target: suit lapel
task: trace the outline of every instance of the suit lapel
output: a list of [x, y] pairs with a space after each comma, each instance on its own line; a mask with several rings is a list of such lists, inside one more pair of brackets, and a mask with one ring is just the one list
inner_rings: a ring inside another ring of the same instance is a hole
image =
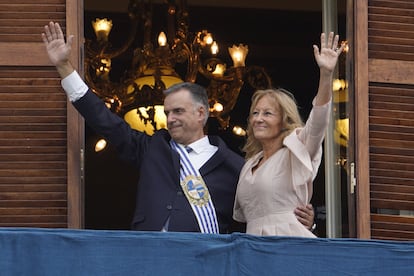
[[219, 145], [222, 143], [219, 139], [214, 139], [217, 138], [213, 136], [209, 136], [210, 145], [211, 144], [218, 147], [218, 149], [214, 155], [200, 168], [200, 171], [201, 175], [205, 175], [209, 173], [211, 171], [217, 168], [223, 162], [224, 158], [223, 149], [223, 145]]

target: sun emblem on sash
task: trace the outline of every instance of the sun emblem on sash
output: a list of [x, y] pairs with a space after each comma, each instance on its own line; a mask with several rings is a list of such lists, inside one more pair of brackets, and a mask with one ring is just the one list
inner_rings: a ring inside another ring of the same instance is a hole
[[202, 206], [206, 204], [209, 200], [210, 196], [207, 188], [205, 183], [201, 177], [200, 176], [188, 175], [181, 183], [182, 188], [186, 196], [190, 202], [190, 203], [198, 206]]

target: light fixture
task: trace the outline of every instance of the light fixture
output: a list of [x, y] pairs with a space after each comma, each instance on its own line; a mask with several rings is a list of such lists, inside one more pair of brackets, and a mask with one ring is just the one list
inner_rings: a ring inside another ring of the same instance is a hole
[[[243, 86], [247, 81], [252, 89], [263, 89], [271, 87], [271, 81], [264, 68], [257, 66], [246, 66], [245, 62], [249, 47], [241, 44], [227, 48], [234, 65], [229, 66], [217, 56], [219, 49], [218, 42], [214, 41], [212, 33], [206, 30], [202, 30], [194, 32], [189, 32], [187, 1], [163, 1], [167, 6], [167, 19], [168, 25], [162, 30], [158, 30], [157, 46], [153, 45], [151, 34], [154, 25], [152, 15], [156, 5], [150, 1], [140, 0], [130, 0], [128, 10], [132, 28], [126, 43], [118, 49], [113, 49], [109, 38], [112, 22], [107, 19], [97, 19], [92, 23], [96, 36], [96, 40], [87, 40], [85, 62], [86, 67], [85, 74], [86, 81], [93, 91], [105, 101], [110, 109], [120, 115], [134, 128], [146, 132], [151, 135], [155, 130], [166, 127], [166, 120], [163, 110], [163, 90], [176, 83], [184, 81], [198, 83], [206, 87], [208, 93], [210, 106], [210, 116], [217, 119], [220, 129], [227, 129], [230, 125], [230, 114], [236, 103]], [[112, 61], [128, 50], [133, 53], [132, 60], [128, 70], [122, 79], [114, 81], [109, 78]], [[143, 42], [141, 47], [133, 48], [138, 36]], [[141, 35], [137, 30], [140, 25], [144, 28]]]
[[235, 135], [240, 136], [245, 136], [246, 134], [246, 130], [241, 127], [236, 125], [237, 126], [234, 126], [232, 130]]
[[113, 25], [112, 26], [112, 21], [105, 18], [103, 19], [97, 20], [93, 22], [92, 21], [94, 31], [98, 41], [102, 42], [106, 42], [108, 41], [108, 37]]
[[333, 131], [333, 137], [335, 142], [338, 146], [336, 160], [336, 165], [341, 167], [348, 172], [348, 166], [347, 162], [348, 158], [349, 125], [350, 123], [348, 111], [349, 99], [348, 82], [346, 79], [346, 73], [345, 69], [346, 55], [349, 51], [349, 46], [347, 40], [341, 42], [341, 45], [345, 45], [343, 53], [339, 58], [338, 65], [338, 71], [337, 78], [334, 79], [332, 83], [334, 110], [335, 123]]
[[106, 140], [104, 139], [100, 139], [96, 142], [95, 147], [95, 152], [99, 152], [105, 149], [107, 144]]
[[348, 82], [343, 79], [338, 78], [333, 80], [333, 101], [335, 105], [335, 109], [338, 116], [335, 122], [335, 127], [334, 131], [335, 135], [335, 140], [340, 146], [347, 147], [349, 136], [349, 119], [345, 108], [348, 101]]

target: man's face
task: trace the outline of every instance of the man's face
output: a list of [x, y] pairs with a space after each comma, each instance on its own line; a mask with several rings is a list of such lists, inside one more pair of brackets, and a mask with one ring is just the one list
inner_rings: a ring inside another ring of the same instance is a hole
[[205, 113], [204, 107], [195, 104], [189, 91], [182, 89], [166, 96], [164, 103], [164, 110], [167, 117], [167, 128], [172, 138], [178, 143], [187, 145], [203, 137], [204, 135], [203, 129]]

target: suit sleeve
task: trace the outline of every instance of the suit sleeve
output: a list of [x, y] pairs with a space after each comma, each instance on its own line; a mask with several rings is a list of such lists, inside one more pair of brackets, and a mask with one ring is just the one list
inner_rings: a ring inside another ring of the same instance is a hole
[[120, 158], [138, 167], [140, 166], [141, 157], [145, 152], [151, 138], [151, 137], [141, 132], [132, 129], [127, 122], [109, 110], [101, 99], [96, 96], [90, 89], [85, 95], [73, 103], [74, 106], [84, 118], [86, 123], [97, 133], [101, 135], [117, 148]]

